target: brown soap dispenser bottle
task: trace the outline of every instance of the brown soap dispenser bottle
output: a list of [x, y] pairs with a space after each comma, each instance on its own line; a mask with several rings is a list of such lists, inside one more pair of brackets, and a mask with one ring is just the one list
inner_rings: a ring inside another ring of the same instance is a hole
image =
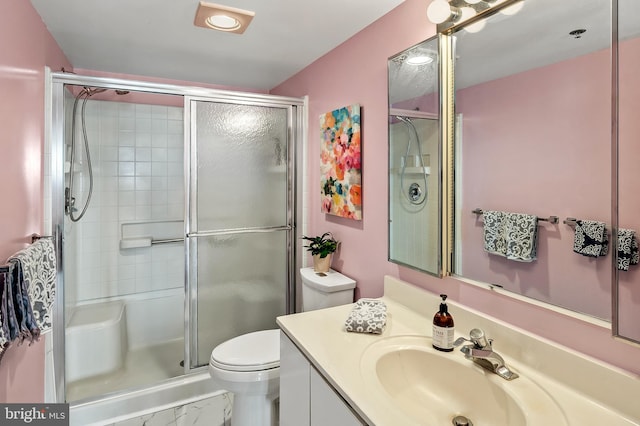
[[454, 322], [453, 317], [449, 314], [446, 302], [447, 294], [441, 294], [442, 302], [438, 311], [433, 318], [432, 345], [437, 350], [448, 352], [453, 351], [454, 333]]

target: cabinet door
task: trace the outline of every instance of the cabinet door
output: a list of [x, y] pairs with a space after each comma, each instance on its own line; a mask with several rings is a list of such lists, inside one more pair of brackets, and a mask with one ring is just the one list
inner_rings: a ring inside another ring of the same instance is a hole
[[310, 368], [311, 404], [311, 426], [367, 426], [353, 412], [350, 408], [344, 401], [322, 377], [314, 368]]
[[310, 365], [307, 360], [297, 348], [283, 332], [280, 332], [280, 426], [304, 426], [309, 425], [310, 401], [310, 390], [309, 375]]

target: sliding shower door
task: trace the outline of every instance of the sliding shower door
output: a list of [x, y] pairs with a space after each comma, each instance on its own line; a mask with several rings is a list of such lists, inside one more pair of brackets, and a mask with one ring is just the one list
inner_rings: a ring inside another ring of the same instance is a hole
[[188, 98], [184, 104], [192, 123], [188, 131], [190, 142], [189, 199], [187, 224], [188, 300], [189, 323], [187, 353], [191, 369], [208, 364], [211, 350], [221, 342], [247, 332], [276, 328], [275, 317], [287, 313], [287, 296], [292, 261], [292, 200], [290, 135], [294, 112], [291, 104], [236, 103], [233, 99], [217, 101]]

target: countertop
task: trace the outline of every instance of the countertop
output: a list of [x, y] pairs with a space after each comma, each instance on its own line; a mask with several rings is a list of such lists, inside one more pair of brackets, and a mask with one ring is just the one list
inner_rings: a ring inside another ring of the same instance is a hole
[[[433, 316], [441, 302], [437, 295], [391, 277], [385, 277], [385, 295], [379, 299], [387, 305], [387, 323], [383, 333], [378, 335], [344, 331], [344, 323], [354, 305], [347, 305], [278, 317], [277, 322], [282, 330], [360, 417], [370, 425], [381, 426], [413, 425], [415, 421], [385, 406], [369, 389], [361, 371], [361, 360], [367, 348], [374, 343], [393, 336], [414, 335], [430, 338]], [[562, 409], [569, 425], [640, 425], [640, 407], [629, 395], [640, 395], [640, 380], [636, 377], [573, 352], [560, 346], [531, 335], [453, 302], [449, 302], [449, 309], [456, 322], [456, 337], [468, 335], [470, 328], [482, 327], [489, 337], [495, 339], [494, 348], [504, 357], [507, 364], [545, 389]], [[446, 355], [464, 357], [457, 349]]]

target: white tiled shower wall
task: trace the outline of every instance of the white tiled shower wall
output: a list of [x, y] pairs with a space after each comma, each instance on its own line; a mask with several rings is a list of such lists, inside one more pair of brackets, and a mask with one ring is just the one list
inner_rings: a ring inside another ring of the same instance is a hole
[[[184, 265], [183, 245], [179, 243], [121, 250], [119, 244], [123, 224], [137, 222], [167, 222], [168, 228], [173, 221], [182, 221], [184, 213], [184, 187], [183, 108], [177, 107], [90, 100], [86, 104], [86, 125], [94, 176], [94, 189], [90, 206], [84, 218], [71, 226], [75, 228], [69, 235], [75, 234], [79, 256], [75, 265], [77, 276], [76, 301], [80, 302], [89, 300], [179, 287], [183, 287]], [[83, 164], [75, 178], [85, 194], [88, 188], [87, 167]], [[76, 144], [83, 144], [80, 126], [76, 123]], [[77, 201], [76, 206], [80, 210], [83, 202]]]

